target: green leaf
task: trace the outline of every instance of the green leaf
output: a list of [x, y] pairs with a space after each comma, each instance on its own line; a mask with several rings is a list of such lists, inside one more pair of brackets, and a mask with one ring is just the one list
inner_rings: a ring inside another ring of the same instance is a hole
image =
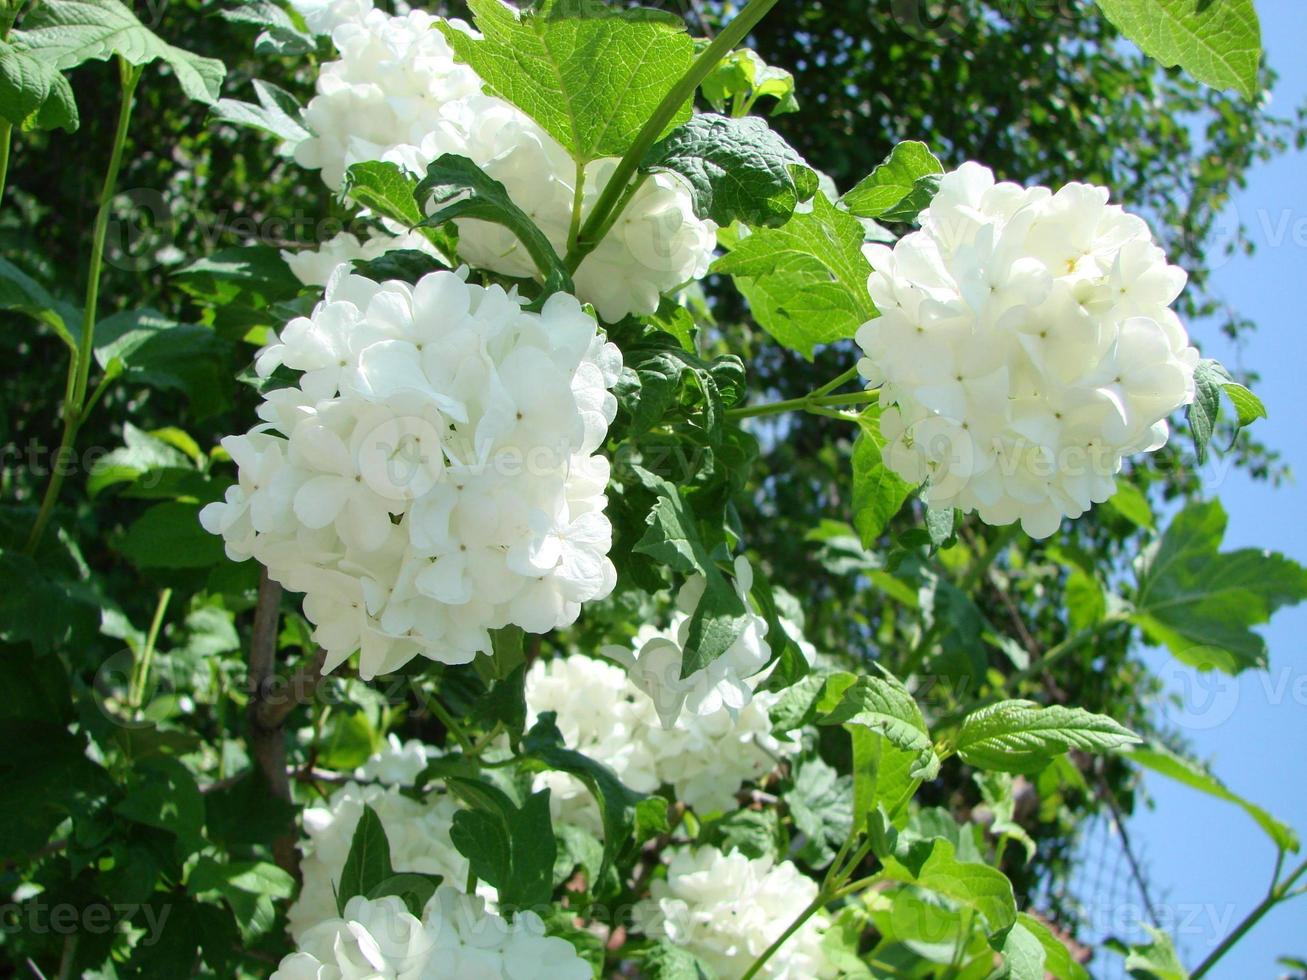
[[1117, 481], [1117, 488], [1113, 496], [1108, 499], [1107, 505], [1139, 528], [1155, 529], [1156, 525], [1151, 506], [1145, 494], [1136, 484], [1123, 479]]
[[860, 676], [844, 690], [835, 706], [816, 719], [820, 725], [842, 724], [848, 726], [861, 726], [881, 734], [898, 748], [913, 755], [915, 763], [910, 774], [914, 779], [931, 780], [938, 774], [940, 761], [936, 755], [921, 711], [910, 693], [898, 680], [887, 673], [882, 676]]
[[[629, 434], [639, 435], [662, 424], [670, 411], [684, 409], [699, 417], [706, 442], [710, 445], [720, 444], [726, 409], [737, 400], [744, 387], [744, 367], [739, 357], [731, 354], [721, 355], [709, 361], [688, 350], [669, 333], [651, 332], [623, 348], [625, 369], [615, 390], [620, 407], [629, 418]], [[697, 393], [688, 392], [691, 385], [698, 389]]]
[[1018, 916], [1012, 885], [1000, 871], [983, 864], [957, 860], [954, 843], [942, 837], [936, 837], [916, 845], [925, 854], [915, 854], [912, 862], [917, 868], [916, 873], [898, 857], [886, 857], [883, 875], [889, 879], [916, 885], [957, 901], [979, 912], [986, 921], [989, 934], [994, 935], [1013, 926]]
[[168, 501], [151, 507], [129, 527], [117, 550], [140, 568], [199, 568], [214, 565], [224, 560], [224, 547], [221, 539], [205, 531], [199, 522], [200, 504], [180, 501]]
[[77, 350], [77, 342], [69, 327], [70, 323], [76, 326], [80, 318], [80, 313], [68, 304], [54, 298], [44, 287], [6, 259], [0, 258], [0, 309], [12, 310], [23, 313], [50, 327], [72, 352]]
[[202, 830], [205, 820], [205, 806], [194, 776], [181, 762], [168, 756], [156, 755], [133, 763], [124, 798], [112, 808], [122, 818], [176, 835], [178, 858], [185, 858], [203, 845]]
[[811, 359], [814, 346], [852, 337], [860, 325], [878, 315], [866, 287], [871, 268], [862, 251], [863, 227], [855, 217], [835, 208], [821, 192], [816, 193], [811, 212], [797, 212], [780, 228], [761, 228], [736, 242], [729, 253], [716, 261], [712, 271], [733, 276], [737, 288], [744, 295], [759, 326], [780, 343]]
[[217, 100], [226, 71], [221, 61], [196, 55], [166, 43], [141, 23], [127, 6], [116, 0], [46, 0], [24, 17], [22, 31], [10, 35], [17, 46], [32, 52], [61, 70], [72, 68], [89, 60], [107, 60], [116, 54], [135, 67], [161, 60], [170, 67], [185, 94], [192, 99], [210, 105]]
[[1011, 927], [998, 944], [997, 949], [1003, 955], [1006, 974], [1006, 980], [1045, 980], [1046, 952], [1041, 942], [1018, 917], [1017, 922]]
[[417, 197], [418, 179], [391, 162], [372, 161], [350, 165], [346, 172], [342, 194], [382, 217], [396, 221], [409, 230], [420, 226], [426, 217], [419, 205]]
[[726, 112], [730, 104], [734, 115], [746, 114], [759, 99], [766, 97], [776, 100], [769, 114], [776, 115], [797, 111], [799, 107], [795, 94], [795, 80], [790, 72], [768, 64], [751, 48], [743, 47], [735, 50], [717, 64], [700, 85], [700, 92], [718, 112]]
[[522, 753], [550, 769], [570, 773], [584, 783], [598, 806], [604, 831], [602, 873], [631, 841], [634, 827], [634, 808], [645, 796], [625, 786], [609, 768], [579, 752], [565, 747], [563, 737], [556, 725], [555, 712], [546, 712], [541, 714], [522, 741]]
[[1008, 700], [977, 709], [965, 718], [956, 738], [957, 752], [965, 762], [978, 768], [1017, 773], [1033, 773], [1042, 768], [1055, 756], [1073, 749], [1090, 752], [1112, 749], [1140, 741], [1139, 737], [1110, 718], [1081, 709], [1057, 705], [1044, 707], [1027, 700]]
[[231, 401], [229, 375], [226, 366], [230, 357], [231, 345], [208, 327], [192, 324], [179, 324], [150, 307], [114, 314], [100, 321], [95, 328], [94, 356], [108, 376], [165, 390], [185, 393], [199, 417], [205, 418], [229, 407]]
[[705, 591], [690, 619], [680, 677], [687, 677], [710, 664], [728, 650], [744, 630], [748, 611], [734, 585], [721, 571], [700, 536], [696, 519], [687, 501], [676, 486], [660, 477], [652, 477], [659, 497], [648, 517], [649, 529], [633, 549], [637, 552], [648, 555], [677, 572], [702, 575], [706, 583]]
[[1110, 22], [1148, 54], [1167, 67], [1179, 65], [1201, 82], [1215, 88], [1236, 90], [1246, 98], [1255, 98], [1259, 92], [1259, 67], [1262, 54], [1261, 31], [1253, 0], [1097, 0]]
[[60, 127], [71, 133], [79, 127], [79, 116], [71, 85], [63, 74], [48, 61], [0, 40], [0, 116], [24, 131], [53, 129]]
[[291, 875], [275, 865], [266, 862], [244, 861], [221, 863], [206, 855], [200, 857], [187, 879], [187, 888], [195, 897], [214, 892], [227, 902], [234, 915], [244, 942], [251, 943], [272, 930], [276, 921], [276, 899], [288, 899], [294, 894], [295, 882]]
[[1080, 963], [1073, 958], [1069, 950], [1043, 922], [1025, 913], [1018, 913], [1018, 924], [1026, 929], [1042, 946], [1044, 953], [1044, 969], [1057, 980], [1090, 980], [1090, 975]]
[[492, 178], [470, 159], [454, 154], [444, 154], [429, 165], [426, 175], [416, 188], [417, 201], [423, 202], [428, 215], [421, 223], [424, 227], [433, 228], [460, 217], [483, 220], [504, 226], [519, 239], [539, 269], [547, 294], [559, 291], [571, 292], [573, 287], [569, 276], [548, 238], [510, 198], [504, 185]]
[[799, 766], [789, 790], [784, 793], [784, 799], [797, 831], [808, 839], [799, 854], [801, 860], [816, 868], [826, 867], [833, 860], [839, 847], [849, 836], [854, 820], [852, 781], [849, 776], [840, 774], [818, 756], [814, 755]]
[[395, 873], [391, 862], [389, 842], [382, 822], [370, 805], [365, 804], [351, 840], [350, 848], [340, 875], [337, 897], [338, 910], [342, 913], [349, 900], [356, 896], [367, 896]]
[[1243, 809], [1274, 842], [1281, 850], [1298, 852], [1300, 844], [1297, 834], [1290, 826], [1275, 818], [1262, 808], [1231, 792], [1223, 783], [1191, 761], [1175, 754], [1161, 745], [1155, 743], [1133, 749], [1128, 755], [1131, 760], [1158, 773], [1206, 794], [1233, 804]]
[[930, 202], [938, 188], [939, 177], [944, 171], [943, 166], [923, 142], [905, 141], [896, 145], [886, 159], [865, 178], [841, 197], [840, 202], [853, 214], [860, 217], [891, 221], [912, 221]]
[[186, 455], [165, 441], [138, 429], [127, 421], [123, 430], [125, 445], [99, 458], [93, 466], [87, 480], [88, 495], [94, 497], [110, 486], [121, 483], [132, 483], [148, 471], [193, 470], [193, 465]]
[[502, 791], [487, 782], [453, 778], [447, 782], [449, 791], [470, 807], [455, 814], [450, 832], [451, 840], [459, 852], [469, 860], [472, 873], [498, 890], [501, 907], [506, 909], [529, 908], [548, 903], [552, 894], [553, 870], [556, 857], [556, 843], [551, 826], [548, 790], [533, 794], [519, 807]]
[[1203, 359], [1197, 366], [1194, 373], [1195, 398], [1186, 411], [1195, 447], [1196, 457], [1200, 463], [1205, 461], [1207, 446], [1213, 434], [1220, 409], [1222, 391], [1228, 397], [1236, 411], [1237, 430], [1268, 415], [1265, 405], [1249, 389], [1235, 381], [1221, 363], [1213, 359]]
[[[894, 817], [896, 809], [900, 813], [918, 784], [912, 774], [917, 767], [918, 752], [902, 748], [880, 732], [855, 724], [846, 724], [852, 740], [852, 770], [854, 782], [854, 813], [861, 826], [876, 818], [879, 806], [887, 816]], [[880, 831], [885, 832], [890, 828], [882, 826]]]
[[252, 84], [259, 104], [224, 98], [217, 101], [211, 111], [213, 118], [237, 125], [259, 129], [289, 143], [296, 143], [309, 137], [309, 132], [300, 122], [301, 108], [293, 95], [274, 85], [259, 79], [253, 79]]
[[1159, 541], [1142, 556], [1137, 568], [1139, 585], [1131, 618], [1152, 641], [1166, 645], [1177, 658], [1202, 670], [1217, 668], [1232, 675], [1248, 668], [1264, 668], [1267, 663], [1266, 641], [1249, 627], [1267, 622], [1278, 609], [1307, 599], [1307, 569], [1279, 553], [1258, 548], [1218, 552], [1228, 520], [1220, 502], [1193, 503], [1177, 514]]
[[852, 457], [853, 480], [852, 497], [853, 522], [864, 547], [872, 548], [889, 522], [900, 510], [913, 488], [884, 463], [883, 454], [884, 443], [879, 424], [880, 406], [871, 405], [859, 415], [860, 432], [855, 442]]
[[1168, 934], [1147, 924], [1143, 924], [1143, 928], [1151, 935], [1153, 941], [1147, 945], [1137, 945], [1130, 947], [1125, 965], [1131, 976], [1140, 980], [1188, 980], [1189, 974], [1180, 961], [1172, 940]]
[[695, 213], [724, 227], [737, 219], [751, 226], [778, 226], [788, 221], [798, 203], [810, 199], [817, 189], [817, 176], [791, 146], [758, 117], [733, 118], [707, 113], [697, 114], [653, 147], [641, 166], [644, 171], [666, 170], [682, 175], [690, 185]]
[[[497, 0], [468, 0], [482, 38], [474, 38], [446, 23], [439, 24], [460, 60], [469, 63], [490, 89], [530, 115], [580, 162], [623, 155], [652, 112], [691, 65], [694, 45], [679, 18], [661, 11], [597, 5], [581, 0], [545, 0], [533, 9], [520, 14]], [[690, 117], [689, 99], [669, 125], [669, 129]]]

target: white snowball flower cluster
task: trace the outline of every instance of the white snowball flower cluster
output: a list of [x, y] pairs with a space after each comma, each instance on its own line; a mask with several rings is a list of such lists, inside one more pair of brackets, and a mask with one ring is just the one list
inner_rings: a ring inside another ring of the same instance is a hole
[[[637, 791], [650, 794], [666, 783], [675, 787], [676, 798], [701, 814], [735, 809], [738, 790], [772, 770], [780, 757], [798, 749], [796, 744], [778, 742], [772, 735], [768, 708], [776, 696], [760, 693], [734, 716], [724, 708], [710, 714], [682, 716], [671, 729], [663, 729], [652, 700], [616, 665], [581, 654], [534, 663], [527, 675], [525, 691], [530, 725], [544, 712], [556, 712], [556, 722], [567, 746], [607, 766], [624, 784]], [[536, 775], [536, 790], [549, 787], [555, 819], [600, 832], [599, 812], [584, 784], [566, 772], [548, 771]]]
[[432, 759], [439, 754], [437, 750], [415, 738], [402, 742], [396, 734], [390, 733], [382, 749], [371, 756], [360, 766], [355, 769], [355, 778], [361, 782], [376, 782], [389, 786], [412, 787], [416, 782], [418, 777]]
[[389, 896], [374, 901], [356, 895], [346, 904], [343, 917], [327, 919], [299, 937], [299, 950], [283, 959], [271, 980], [553, 980], [590, 980], [594, 971], [566, 940], [546, 935], [543, 921], [532, 912], [519, 912], [509, 921], [486, 911], [482, 901], [443, 885], [428, 903], [420, 920], [409, 912], [400, 898]]
[[[561, 256], [566, 252], [576, 194], [577, 168], [568, 152], [525, 113], [504, 100], [483, 93], [480, 79], [466, 66], [457, 64], [433, 17], [417, 12], [393, 18], [377, 10], [343, 7], [338, 0], [317, 17], [335, 24], [332, 36], [340, 57], [324, 66], [303, 122], [314, 135], [294, 148], [296, 162], [321, 172], [326, 185], [337, 191], [350, 164], [372, 160], [390, 160], [421, 176], [436, 157], [449, 152], [467, 157], [505, 186], [512, 200], [536, 222]], [[662, 295], [706, 274], [716, 243], [716, 225], [695, 217], [688, 185], [679, 176], [663, 173], [647, 177], [609, 233], [573, 274], [578, 296], [608, 321], [655, 312]], [[458, 219], [460, 259], [477, 267], [517, 278], [534, 278], [539, 272], [516, 237], [503, 226], [475, 219]], [[615, 158], [588, 163], [583, 176], [580, 217], [587, 217], [616, 167]], [[464, 31], [466, 24], [448, 22]]]
[[939, 193], [921, 217], [922, 229], [895, 244], [865, 246], [873, 268], [868, 289], [882, 316], [862, 326], [856, 336], [867, 357], [858, 365], [869, 382], [883, 385], [880, 398], [886, 463], [912, 484], [929, 479], [931, 504], [977, 512], [990, 525], [1020, 522], [1027, 533], [1040, 538], [1054, 532], [1064, 516], [1076, 517], [1111, 496], [1124, 455], [1157, 450], [1168, 440], [1167, 416], [1194, 397], [1193, 372], [1199, 358], [1171, 305], [1187, 281], [1184, 271], [1168, 264], [1144, 220], [1108, 203], [1107, 189], [1072, 182], [1057, 192], [996, 182], [990, 170], [970, 162], [944, 177]]
[[[750, 859], [739, 851], [724, 853], [711, 846], [673, 851], [665, 880], [655, 878], [650, 887], [650, 897], [638, 903], [633, 914], [636, 928], [650, 937], [662, 937], [691, 951], [713, 969], [722, 980], [737, 980], [819, 893], [817, 883], [803, 875], [790, 861], [775, 863], [769, 858]], [[758, 975], [776, 980], [811, 980], [838, 975], [823, 953], [822, 937], [829, 920], [820, 912], [812, 916], [765, 964]]]
[[294, 147], [294, 159], [303, 167], [321, 170], [324, 182], [333, 190], [339, 190], [349, 165], [378, 159], [396, 145], [419, 142], [434, 126], [443, 104], [480, 91], [481, 81], [469, 67], [457, 63], [445, 36], [435, 28], [436, 18], [421, 10], [395, 16], [360, 4], [351, 7], [332, 2], [314, 13], [318, 27], [328, 27], [339, 58], [323, 65], [316, 83], [316, 93], [304, 111], [303, 122], [312, 135]]
[[369, 261], [389, 252], [400, 250], [416, 250], [436, 257], [438, 253], [427, 238], [419, 233], [411, 232], [401, 235], [392, 235], [373, 228], [365, 241], [350, 232], [341, 232], [314, 248], [281, 251], [281, 256], [296, 277], [306, 286], [325, 286], [332, 274], [340, 265], [357, 261]]
[[617, 408], [611, 392], [621, 368], [621, 357], [572, 295], [556, 294], [535, 314], [502, 288], [470, 285], [456, 272], [431, 272], [413, 286], [397, 281], [376, 283], [339, 268], [311, 316], [293, 319], [259, 356], [257, 370], [267, 377], [281, 364], [302, 373], [297, 386], [271, 390], [258, 410], [265, 423], [222, 443], [239, 466], [239, 482], [200, 515], [206, 529], [224, 535], [229, 557], [256, 557], [285, 588], [305, 594], [303, 609], [327, 655], [323, 671], [331, 671], [358, 649], [363, 679], [394, 670], [419, 655], [447, 663], [465, 663], [491, 648], [489, 630], [513, 624], [538, 634], [574, 622], [583, 602], [608, 595], [617, 577], [608, 556], [612, 530], [604, 511], [609, 462], [596, 454]]
[[460, 887], [467, 881], [468, 863], [451, 842], [449, 832], [459, 805], [449, 796], [437, 794], [422, 802], [403, 795], [398, 786], [348, 783], [334, 791], [326, 802], [303, 810], [304, 839], [300, 842], [302, 882], [300, 894], [287, 913], [291, 935], [298, 937], [336, 914], [336, 895], [353, 836], [366, 804], [374, 810], [383, 826], [390, 847], [392, 866], [396, 871], [442, 875], [448, 885]]
[[685, 644], [688, 638], [690, 619], [706, 590], [706, 581], [698, 574], [690, 576], [677, 594], [677, 612], [668, 633], [645, 627], [637, 634], [635, 652], [620, 646], [605, 647], [604, 654], [627, 665], [632, 681], [652, 699], [664, 727], [671, 730], [684, 709], [699, 717], [725, 710], [734, 717], [749, 703], [771, 658], [771, 649], [766, 639], [768, 628], [766, 619], [754, 610], [749, 597], [754, 574], [746, 558], [740, 556], [735, 559], [735, 586], [748, 611], [745, 627], [732, 646], [713, 662], [685, 678], [680, 676]]

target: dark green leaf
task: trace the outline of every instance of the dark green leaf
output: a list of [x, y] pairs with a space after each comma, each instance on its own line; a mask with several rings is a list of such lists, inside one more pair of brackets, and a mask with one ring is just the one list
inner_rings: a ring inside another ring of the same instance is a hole
[[0, 116], [23, 131], [52, 129], [60, 127], [71, 133], [79, 127], [79, 116], [72, 89], [66, 77], [49, 61], [0, 40]]
[[259, 104], [224, 98], [217, 101], [212, 108], [213, 117], [225, 122], [259, 129], [289, 143], [297, 143], [308, 138], [310, 134], [300, 121], [301, 109], [294, 96], [279, 87], [259, 79], [253, 79], [252, 84]]
[[871, 406], [859, 416], [860, 432], [855, 442], [852, 458], [853, 477], [852, 504], [854, 525], [865, 548], [872, 548], [888, 523], [899, 511], [913, 488], [883, 462], [884, 441], [880, 434], [878, 406]]
[[817, 189], [817, 177], [795, 150], [758, 117], [731, 118], [709, 113], [697, 114], [652, 148], [642, 165], [643, 170], [666, 170], [682, 175], [691, 185], [695, 214], [725, 226], [738, 219], [751, 226], [778, 226], [789, 220], [797, 204], [812, 197]]
[[337, 894], [337, 905], [342, 914], [347, 902], [357, 895], [367, 896], [395, 874], [391, 862], [389, 842], [383, 824], [371, 806], [365, 804], [352, 838], [349, 851], [341, 872]]
[[503, 791], [484, 781], [450, 779], [448, 789], [471, 808], [455, 814], [450, 836], [457, 850], [470, 861], [472, 873], [498, 889], [501, 909], [529, 908], [548, 903], [552, 892], [556, 845], [551, 825], [548, 790], [533, 794], [519, 808]]
[[199, 522], [200, 504], [180, 501], [170, 501], [153, 506], [130, 526], [118, 549], [139, 568], [197, 568], [211, 566], [224, 560], [224, 546], [220, 538], [205, 531]]
[[894, 857], [886, 858], [883, 873], [888, 878], [916, 885], [959, 902], [977, 911], [984, 917], [989, 935], [1001, 933], [1016, 923], [1017, 911], [1012, 885], [1001, 871], [983, 864], [957, 860], [954, 843], [941, 837], [929, 840], [922, 849], [924, 855], [916, 855], [916, 870]]

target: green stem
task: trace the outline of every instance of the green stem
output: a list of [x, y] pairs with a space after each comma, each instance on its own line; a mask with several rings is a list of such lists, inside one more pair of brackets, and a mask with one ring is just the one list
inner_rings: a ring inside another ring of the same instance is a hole
[[733, 50], [779, 0], [751, 0], [746, 6], [699, 55], [686, 73], [668, 92], [641, 129], [632, 144], [621, 158], [581, 229], [575, 246], [569, 250], [566, 260], [568, 270], [575, 270], [585, 256], [603, 240], [601, 230], [611, 226], [612, 214], [624, 196], [628, 183], [651, 148], [685, 104], [692, 99], [699, 85], [715, 66]]
[[1290, 890], [1293, 885], [1307, 870], [1307, 860], [1303, 860], [1284, 882], [1273, 882], [1266, 896], [1235, 928], [1190, 975], [1190, 980], [1200, 980], [1234, 946], [1276, 905], [1292, 894]]
[[476, 754], [472, 742], [454, 717], [448, 712], [435, 695], [426, 695], [425, 699], [429, 707], [451, 735], [456, 739], [465, 755], [470, 757]]
[[129, 704], [134, 709], [139, 709], [144, 699], [144, 694], [155, 653], [158, 636], [161, 629], [163, 619], [172, 594], [172, 588], [164, 588], [161, 593], [146, 638], [136, 677], [129, 695]]
[[727, 418], [738, 419], [761, 417], [782, 414], [794, 411], [805, 411], [810, 413], [844, 418], [836, 413], [832, 413], [830, 409], [865, 405], [879, 398], [879, 390], [870, 389], [838, 395], [830, 393], [857, 376], [857, 369], [853, 368], [801, 397], [731, 409], [726, 412]]
[[120, 59], [119, 64], [122, 87], [122, 97], [110, 159], [100, 194], [94, 228], [81, 335], [69, 376], [64, 407], [64, 422], [60, 445], [37, 517], [24, 550], [29, 555], [34, 553], [51, 518], [68, 466], [68, 459], [80, 427], [85, 420], [86, 392], [93, 355], [94, 328], [97, 320], [98, 296], [107, 228], [134, 102], [134, 94], [143, 70]]
[[578, 160], [575, 165], [574, 189], [571, 218], [567, 242], [569, 254], [575, 249], [577, 238], [581, 224], [581, 214], [584, 194], [585, 166]]
[[786, 928], [782, 934], [757, 958], [745, 973], [741, 976], [740, 980], [751, 980], [783, 945], [815, 914], [822, 909], [832, 897], [822, 890], [812, 901]]
[[859, 372], [856, 366], [847, 370], [833, 379], [819, 387], [812, 392], [812, 397], [821, 397], [830, 394], [845, 384], [858, 378]]
[[0, 199], [2, 199], [6, 184], [8, 171], [12, 138], [12, 124], [4, 119], [0, 124]]

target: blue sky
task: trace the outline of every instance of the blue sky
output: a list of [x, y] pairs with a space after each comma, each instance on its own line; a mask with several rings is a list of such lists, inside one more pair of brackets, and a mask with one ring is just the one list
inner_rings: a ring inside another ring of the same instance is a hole
[[[1236, 352], [1211, 323], [1189, 325], [1205, 354], [1250, 367], [1263, 375], [1257, 389], [1272, 417], [1258, 424], [1258, 437], [1281, 452], [1293, 471], [1307, 479], [1307, 435], [1304, 431], [1303, 365], [1307, 365], [1307, 320], [1302, 293], [1307, 281], [1307, 154], [1292, 153], [1255, 169], [1232, 205], [1258, 248], [1253, 258], [1233, 257], [1214, 274], [1214, 293], [1260, 325], [1258, 331]], [[1270, 674], [1205, 682], [1175, 719], [1190, 734], [1195, 749], [1232, 790], [1251, 798], [1307, 835], [1307, 662], [1303, 648], [1307, 630], [1307, 606], [1282, 611], [1264, 632], [1271, 650]], [[1156, 777], [1147, 781], [1156, 808], [1136, 815], [1127, 825], [1151, 876], [1155, 898], [1172, 917], [1184, 961], [1191, 969], [1263, 897], [1273, 866], [1275, 850], [1242, 811]], [[1297, 480], [1276, 490], [1236, 474], [1209, 480], [1208, 495], [1219, 495], [1231, 517], [1225, 547], [1271, 547], [1307, 564], [1307, 515]], [[1307, 895], [1271, 914], [1207, 976], [1220, 980], [1259, 980], [1284, 974], [1274, 961], [1284, 953], [1307, 959]], [[1307, 62], [1301, 51], [1307, 39], [1307, 4], [1300, 0], [1257, 0], [1270, 62], [1282, 74], [1273, 94], [1273, 110], [1286, 117], [1307, 99]], [[1191, 674], [1158, 653], [1150, 660], [1177, 691]]]

